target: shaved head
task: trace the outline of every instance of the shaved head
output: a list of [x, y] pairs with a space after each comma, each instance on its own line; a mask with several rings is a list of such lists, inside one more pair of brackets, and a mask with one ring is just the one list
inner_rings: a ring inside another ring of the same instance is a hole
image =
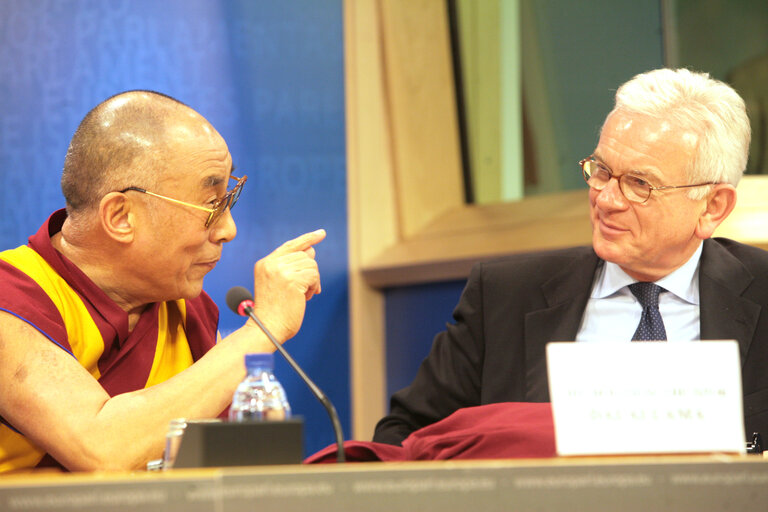
[[61, 183], [68, 211], [71, 215], [96, 207], [103, 196], [110, 192], [121, 190], [130, 186], [153, 188], [166, 169], [165, 161], [175, 140], [179, 137], [196, 131], [213, 129], [204, 118], [184, 104], [168, 96], [153, 91], [129, 91], [111, 97], [97, 106], [86, 115], [72, 138], [65, 160]]

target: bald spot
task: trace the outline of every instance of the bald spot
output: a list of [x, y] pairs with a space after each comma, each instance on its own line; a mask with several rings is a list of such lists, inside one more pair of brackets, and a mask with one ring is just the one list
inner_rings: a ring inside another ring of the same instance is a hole
[[195, 111], [173, 98], [151, 91], [131, 91], [113, 96], [97, 106], [86, 115], [73, 136], [65, 160], [61, 183], [69, 214], [74, 215], [97, 206], [101, 198], [109, 192], [121, 190], [130, 186], [138, 186], [149, 189], [154, 188], [167, 169], [165, 164], [173, 148], [182, 143], [202, 137], [208, 139], [216, 133], [207, 121]]

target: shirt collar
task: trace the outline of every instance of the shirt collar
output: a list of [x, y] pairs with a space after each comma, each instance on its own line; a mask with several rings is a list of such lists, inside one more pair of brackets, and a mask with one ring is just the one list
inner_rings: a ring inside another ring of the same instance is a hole
[[[656, 281], [657, 284], [678, 297], [694, 305], [699, 305], [699, 292], [698, 273], [703, 244], [700, 244], [688, 261], [673, 272]], [[615, 294], [636, 281], [622, 270], [619, 265], [606, 261], [600, 269], [596, 278], [596, 284], [593, 288], [590, 298], [605, 298]]]

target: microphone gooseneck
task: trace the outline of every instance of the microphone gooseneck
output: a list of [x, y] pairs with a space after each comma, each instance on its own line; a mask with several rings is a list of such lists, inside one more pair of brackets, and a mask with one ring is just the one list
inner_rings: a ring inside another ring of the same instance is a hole
[[337, 451], [337, 462], [345, 462], [345, 456], [343, 444], [343, 431], [335, 408], [330, 400], [306, 374], [290, 355], [263, 324], [255, 314], [253, 308], [253, 297], [247, 289], [241, 286], [237, 286], [230, 289], [226, 295], [226, 303], [232, 311], [241, 316], [249, 316], [258, 326], [308, 387], [313, 394], [323, 406], [330, 417], [336, 439]]

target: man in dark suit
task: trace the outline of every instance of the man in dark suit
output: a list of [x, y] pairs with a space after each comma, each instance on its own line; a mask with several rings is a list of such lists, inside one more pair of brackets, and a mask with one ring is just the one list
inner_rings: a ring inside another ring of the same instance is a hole
[[636, 76], [617, 90], [615, 107], [607, 117], [594, 153], [580, 162], [589, 193], [593, 238], [592, 247], [514, 256], [476, 265], [454, 313], [454, 323], [436, 337], [431, 350], [410, 386], [392, 395], [390, 412], [376, 427], [374, 441], [399, 445], [411, 432], [442, 419], [463, 407], [510, 401], [549, 402], [544, 345], [551, 341], [737, 339], [741, 351], [746, 430], [768, 433], [768, 314], [763, 306], [768, 303], [768, 253], [727, 239], [710, 239], [714, 231], [732, 211], [736, 201], [736, 186], [746, 165], [751, 130], [742, 99], [726, 84], [687, 70], [661, 69]]

